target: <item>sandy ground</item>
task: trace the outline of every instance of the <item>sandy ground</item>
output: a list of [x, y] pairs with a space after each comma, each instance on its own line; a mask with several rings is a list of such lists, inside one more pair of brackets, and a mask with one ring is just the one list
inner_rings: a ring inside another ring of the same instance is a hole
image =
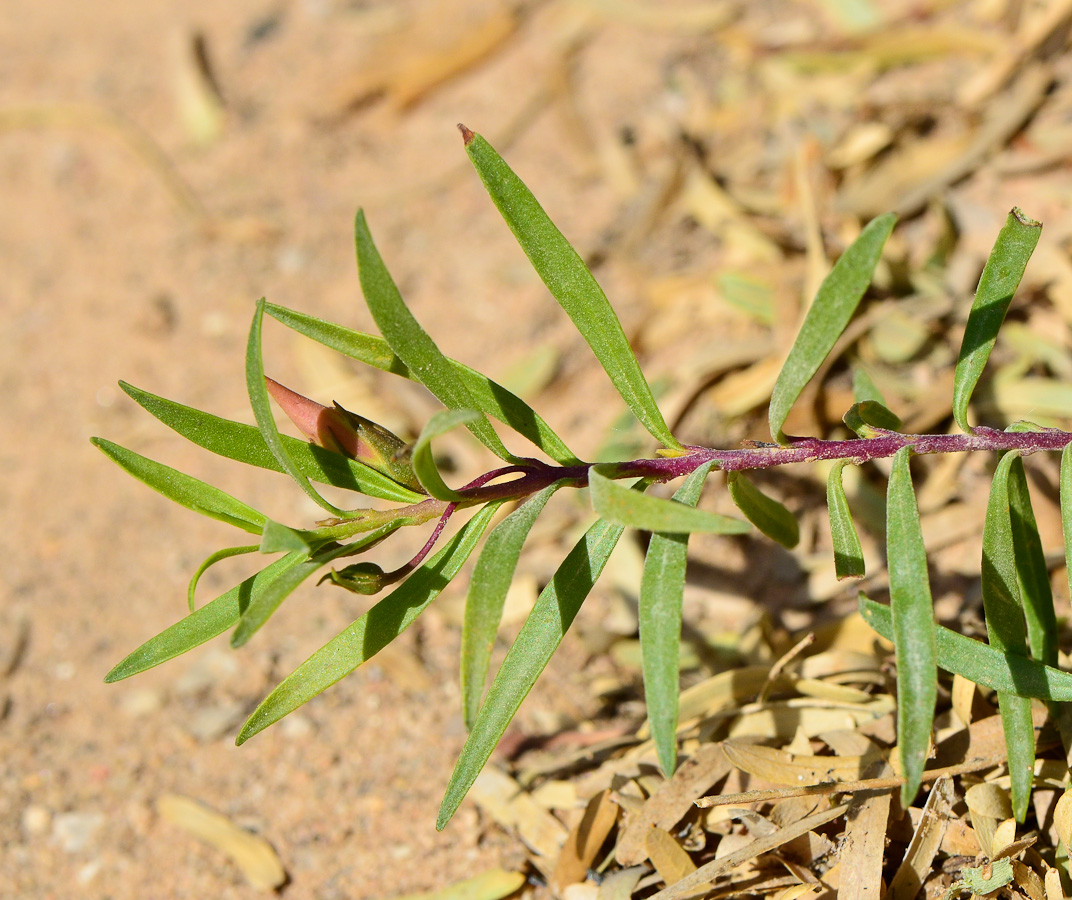
[[[437, 806], [463, 738], [456, 673], [461, 580], [393, 649], [246, 746], [232, 745], [242, 720], [284, 675], [368, 607], [363, 599], [326, 588], [301, 590], [240, 653], [221, 639], [130, 681], [106, 687], [103, 675], [132, 648], [184, 615], [187, 577], [214, 548], [236, 542], [232, 530], [176, 507], [127, 477], [88, 443], [97, 434], [219, 485], [277, 519], [310, 524], [318, 513], [283, 477], [250, 470], [196, 450], [135, 407], [117, 381], [248, 422], [242, 352], [257, 297], [372, 331], [358, 289], [352, 250], [352, 217], [360, 205], [412, 310], [447, 354], [504, 379], [550, 352], [558, 371], [533, 402], [582, 457], [592, 457], [622, 409], [610, 386], [527, 264], [469, 168], [455, 123], [483, 132], [504, 154], [595, 268], [653, 378], [684, 372], [665, 399], [675, 409], [708, 371], [746, 370], [685, 422], [682, 439], [712, 442], [764, 437], [762, 414], [730, 427], [716, 402], [751, 413], [762, 404], [803, 289], [815, 276], [813, 233], [841, 246], [872, 203], [894, 207], [930, 172], [962, 157], [978, 135], [994, 135], [949, 203], [962, 240], [945, 276], [951, 293], [967, 298], [997, 227], [1014, 201], [1046, 221], [1049, 244], [1032, 280], [1057, 286], [1035, 325], [1067, 339], [1072, 280], [1065, 250], [1072, 194], [1060, 155], [1069, 101], [1068, 54], [1050, 59], [1047, 80], [1018, 79], [1008, 101], [997, 87], [965, 112], [942, 98], [1025, 46], [1006, 40], [1000, 4], [969, 4], [980, 34], [937, 28], [942, 43], [917, 43], [915, 3], [896, 3], [899, 31], [867, 51], [921, 64], [907, 73], [881, 63], [857, 85], [849, 68], [821, 68], [799, 95], [767, 59], [784, 46], [837, 55], [846, 45], [815, 11], [848, 4], [674, 3], [656, 28], [642, 15], [656, 3], [536, 2], [515, 14], [489, 1], [291, 0], [69, 3], [0, 1], [0, 507], [5, 515], [0, 602], [0, 897], [246, 897], [255, 893], [230, 861], [160, 817], [156, 803], [169, 792], [197, 799], [272, 842], [288, 873], [287, 898], [383, 898], [439, 887], [493, 866], [519, 867], [525, 851], [466, 804], [446, 833], [433, 831]], [[269, 322], [264, 339], [268, 373], [299, 390], [412, 434], [436, 406], [413, 386], [345, 364]], [[569, 640], [520, 713], [526, 731], [543, 735], [593, 716], [599, 706], [588, 685], [611, 665]], [[807, 599], [800, 559], [781, 552], [708, 569], [708, 581], [741, 575], [719, 598], [733, 628], [760, 603]], [[777, 315], [771, 328], [708, 301], [723, 265], [768, 280]], [[941, 239], [942, 211], [930, 211], [898, 231], [891, 252], [917, 271]], [[918, 412], [953, 361], [930, 353], [925, 332], [908, 383]], [[898, 171], [867, 179], [876, 136], [899, 143]], [[207, 600], [249, 572], [238, 559], [208, 572], [199, 596]], [[844, 132], [842, 184], [865, 186], [835, 214], [833, 148]], [[461, 477], [490, 463], [461, 439], [446, 442]], [[201, 35], [223, 100], [219, 112], [193, 59]], [[987, 133], [990, 113], [1019, 105], [1019, 118]], [[593, 628], [609, 608], [598, 597], [577, 624]], [[555, 557], [537, 552], [530, 575], [545, 577]], [[1015, 139], [1046, 95], [1039, 129]], [[718, 43], [709, 36], [736, 15], [743, 24]], [[718, 179], [732, 183], [742, 203], [726, 202]], [[979, 497], [975, 467], [959, 486]], [[766, 43], [753, 53], [749, 43], [756, 21]], [[1028, 191], [1036, 172], [1050, 173], [1045, 188]]]
[[[122, 474], [87, 442], [99, 434], [200, 476], [278, 516], [306, 522], [315, 514], [283, 480], [200, 454], [144, 414], [116, 388], [118, 379], [248, 422], [241, 359], [253, 303], [260, 296], [364, 329], [372, 324], [359, 299], [350, 238], [355, 208], [361, 203], [412, 307], [447, 352], [494, 373], [543, 340], [557, 342], [588, 396], [606, 396], [467, 167], [455, 123], [517, 135], [511, 158], [567, 228], [592, 244], [608, 213], [606, 188], [584, 171], [563, 132], [563, 117], [533, 98], [553, 50], [531, 27], [473, 77], [459, 78], [404, 115], [383, 102], [349, 115], [339, 100], [390, 31], [416, 14], [414, 4], [138, 2], [0, 3], [0, 107], [18, 112], [0, 133], [0, 316], [6, 349], [0, 358], [4, 572], [0, 584], [0, 643], [10, 672], [0, 673], [0, 895], [7, 897], [240, 897], [253, 893], [232, 864], [156, 815], [155, 802], [167, 791], [194, 797], [271, 840], [289, 871], [291, 897], [371, 898], [440, 886], [518, 855], [504, 835], [484, 832], [468, 807], [444, 835], [433, 830], [438, 801], [463, 738], [455, 675], [456, 632], [433, 618], [403, 642], [422, 660], [408, 682], [372, 665], [277, 728], [237, 750], [231, 741], [243, 717], [276, 681], [365, 607], [356, 598], [323, 588], [296, 596], [245, 651], [233, 654], [222, 640], [127, 683], [106, 687], [102, 676], [128, 651], [184, 614], [186, 578], [204, 555], [233, 538], [228, 528], [173, 506]], [[417, 395], [304, 353], [292, 337], [270, 327], [266, 349], [272, 374], [323, 398], [358, 404], [370, 396], [391, 417], [401, 402], [421, 416], [433, 407]], [[606, 34], [605, 65], [583, 73], [583, 100], [610, 130], [619, 112], [648, 103], [657, 73], [632, 28]], [[227, 108], [223, 133], [206, 148], [193, 145], [175, 93], [194, 28], [205, 35]], [[576, 431], [585, 411], [548, 402], [546, 416], [589, 452], [613, 409]], [[130, 141], [148, 134], [176, 168], [162, 171]], [[206, 211], [186, 209], [168, 187], [177, 172]], [[238, 564], [206, 578], [203, 597], [234, 582]], [[528, 102], [535, 118], [519, 127], [515, 116]]]

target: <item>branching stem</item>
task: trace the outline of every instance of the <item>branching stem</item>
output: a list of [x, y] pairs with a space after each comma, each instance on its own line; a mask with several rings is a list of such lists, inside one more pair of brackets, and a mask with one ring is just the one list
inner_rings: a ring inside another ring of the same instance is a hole
[[[876, 437], [844, 440], [796, 439], [785, 445], [757, 443], [737, 449], [723, 450], [693, 446], [682, 456], [642, 459], [613, 464], [604, 473], [620, 478], [640, 477], [665, 482], [686, 475], [713, 459], [717, 468], [727, 471], [745, 471], [813, 461], [849, 459], [855, 464], [893, 456], [902, 447], [910, 445], [916, 454], [1018, 450], [1025, 454], [1062, 449], [1072, 442], [1072, 433], [1054, 429], [1006, 432], [986, 427], [977, 427], [967, 434], [912, 435], [883, 431]], [[401, 517], [407, 525], [417, 525], [438, 517], [440, 521], [430, 539], [417, 555], [398, 572], [408, 572], [417, 566], [431, 550], [455, 509], [471, 507], [499, 500], [523, 500], [557, 481], [565, 481], [570, 487], [586, 487], [592, 463], [570, 466], [553, 466], [531, 458], [526, 464], [504, 467], [484, 474], [460, 489], [464, 499], [455, 503], [432, 499], [389, 511], [371, 511], [360, 519], [364, 526], [371, 527]], [[520, 478], [493, 484], [488, 483], [509, 474], [520, 474]]]

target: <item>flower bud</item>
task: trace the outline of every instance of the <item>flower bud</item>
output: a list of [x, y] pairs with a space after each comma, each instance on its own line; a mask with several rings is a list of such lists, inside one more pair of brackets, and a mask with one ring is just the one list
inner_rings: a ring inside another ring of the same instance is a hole
[[352, 592], [364, 595], [375, 595], [385, 586], [384, 571], [379, 565], [369, 562], [363, 562], [348, 566], [340, 570], [333, 570], [321, 578], [319, 584], [326, 580]]
[[267, 390], [299, 430], [314, 444], [356, 460], [388, 476], [400, 484], [419, 492], [423, 491], [409, 461], [410, 451], [406, 442], [383, 427], [343, 408], [336, 403], [331, 407], [327, 407], [305, 397], [266, 377]]

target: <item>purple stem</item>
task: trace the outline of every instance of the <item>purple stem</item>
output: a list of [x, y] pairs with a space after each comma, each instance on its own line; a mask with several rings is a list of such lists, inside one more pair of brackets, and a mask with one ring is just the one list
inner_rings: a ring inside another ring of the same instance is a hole
[[[915, 454], [1018, 450], [1025, 454], [1062, 449], [1072, 442], [1072, 433], [1053, 429], [1037, 431], [1007, 432], [985, 427], [977, 427], [967, 434], [941, 435], [909, 435], [879, 430], [877, 437], [842, 440], [822, 440], [814, 438], [795, 438], [785, 445], [755, 443], [733, 451], [691, 446], [683, 456], [644, 459], [608, 464], [612, 478], [640, 477], [664, 482], [686, 475], [705, 463], [715, 461], [717, 468], [727, 471], [745, 471], [813, 461], [847, 459], [856, 464], [892, 456], [903, 447], [911, 446]], [[454, 510], [498, 500], [521, 500], [557, 481], [569, 481], [575, 487], [586, 487], [592, 463], [569, 466], [552, 466], [534, 459], [523, 465], [507, 466], [484, 474], [460, 489], [463, 499], [453, 503], [430, 498], [419, 503], [391, 511], [369, 512], [363, 518], [380, 523], [402, 516], [411, 520], [406, 524], [419, 524], [439, 515], [440, 519], [428, 542], [412, 560], [387, 576], [393, 581], [412, 571], [430, 553]], [[522, 474], [521, 478], [498, 484], [488, 483], [507, 474]]]

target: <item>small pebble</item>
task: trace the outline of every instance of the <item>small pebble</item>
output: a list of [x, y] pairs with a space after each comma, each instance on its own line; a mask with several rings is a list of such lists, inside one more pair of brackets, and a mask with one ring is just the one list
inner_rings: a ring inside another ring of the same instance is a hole
[[105, 817], [101, 812], [69, 812], [59, 814], [54, 817], [52, 825], [52, 839], [67, 853], [78, 853], [85, 849], [92, 841], [96, 832], [104, 825]]
[[201, 743], [209, 743], [222, 737], [233, 729], [237, 727], [243, 715], [243, 708], [240, 704], [232, 702], [200, 709], [187, 721], [186, 728], [191, 735]]
[[150, 714], [158, 710], [164, 701], [161, 691], [149, 688], [134, 689], [124, 692], [119, 704], [125, 713], [135, 718]]
[[52, 819], [51, 811], [46, 807], [40, 804], [30, 804], [24, 811], [22, 817], [22, 827], [26, 834], [33, 836], [39, 836], [46, 833], [49, 829]]

